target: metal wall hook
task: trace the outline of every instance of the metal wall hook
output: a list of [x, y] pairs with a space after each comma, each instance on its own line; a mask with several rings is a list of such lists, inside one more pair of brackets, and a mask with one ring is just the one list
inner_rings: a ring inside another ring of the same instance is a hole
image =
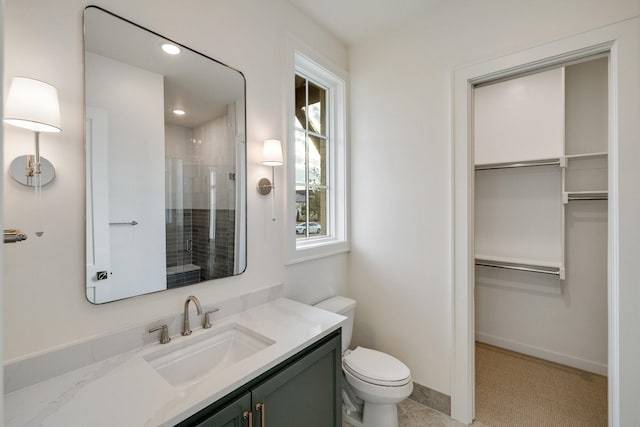
[[27, 235], [16, 229], [3, 229], [4, 241], [4, 243], [13, 243], [22, 241], [27, 239]]

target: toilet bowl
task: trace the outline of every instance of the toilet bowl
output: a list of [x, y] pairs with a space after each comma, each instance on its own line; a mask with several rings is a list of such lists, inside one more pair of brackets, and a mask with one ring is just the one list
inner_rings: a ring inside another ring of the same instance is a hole
[[347, 350], [351, 339], [356, 302], [351, 299], [343, 297], [334, 297], [319, 303], [316, 307], [347, 316], [347, 320], [343, 326], [342, 333], [342, 346], [343, 352], [342, 365], [344, 378], [343, 385], [343, 413], [345, 420], [356, 427], [398, 427], [397, 408], [397, 403], [407, 398], [413, 390], [413, 384], [409, 368], [403, 363], [392, 356], [382, 352], [358, 346], [355, 350]]

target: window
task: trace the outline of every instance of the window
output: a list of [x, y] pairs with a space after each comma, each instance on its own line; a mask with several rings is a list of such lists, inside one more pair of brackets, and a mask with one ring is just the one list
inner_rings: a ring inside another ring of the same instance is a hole
[[327, 184], [328, 167], [327, 158], [328, 146], [332, 141], [328, 138], [327, 119], [327, 107], [326, 100], [328, 90], [302, 75], [295, 74], [295, 178], [296, 202], [296, 233], [298, 239], [307, 239], [320, 236], [326, 236], [328, 228], [328, 206], [327, 193], [330, 189]]
[[288, 260], [292, 263], [348, 251], [346, 203], [345, 80], [343, 71], [330, 71], [299, 52], [294, 53], [294, 74], [288, 84], [292, 91], [289, 124], [289, 148], [288, 175], [289, 179], [287, 232], [289, 253]]

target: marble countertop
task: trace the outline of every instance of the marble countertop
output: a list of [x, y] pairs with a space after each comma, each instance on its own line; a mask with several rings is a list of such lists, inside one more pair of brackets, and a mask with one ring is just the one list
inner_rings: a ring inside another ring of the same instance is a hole
[[[204, 408], [342, 326], [345, 317], [284, 298], [280, 298], [212, 323], [212, 329], [195, 329], [190, 337], [175, 336], [169, 344], [153, 343], [6, 394], [4, 398], [5, 423], [6, 427], [21, 426], [90, 426], [94, 427], [133, 426], [172, 426]], [[221, 371], [215, 371], [183, 386], [171, 386], [143, 357], [161, 349], [167, 349], [234, 323], [246, 327], [274, 341], [271, 345]]]

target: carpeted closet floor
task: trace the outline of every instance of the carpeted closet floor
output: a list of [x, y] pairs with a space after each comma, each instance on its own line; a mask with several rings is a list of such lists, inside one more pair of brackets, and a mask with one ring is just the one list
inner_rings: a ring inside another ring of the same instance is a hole
[[491, 427], [566, 427], [575, 426], [586, 427], [607, 426], [607, 378], [602, 376], [513, 352], [481, 343], [476, 343], [476, 421]]

